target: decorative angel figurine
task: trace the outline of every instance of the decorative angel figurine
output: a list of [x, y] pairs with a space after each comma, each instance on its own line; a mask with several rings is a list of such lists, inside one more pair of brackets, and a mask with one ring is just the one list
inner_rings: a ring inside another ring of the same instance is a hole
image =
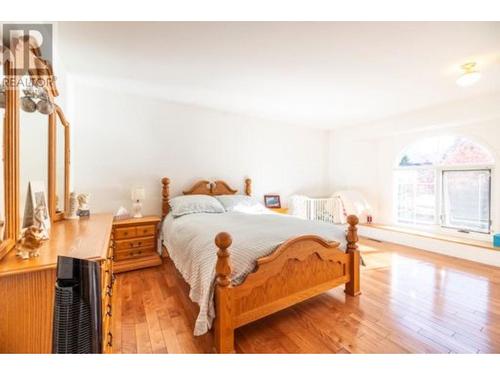
[[48, 239], [49, 237], [49, 229], [47, 226], [46, 220], [44, 220], [45, 208], [42, 206], [38, 206], [35, 210], [34, 216], [33, 219], [34, 223], [33, 226], [38, 229], [39, 229], [43, 239]]

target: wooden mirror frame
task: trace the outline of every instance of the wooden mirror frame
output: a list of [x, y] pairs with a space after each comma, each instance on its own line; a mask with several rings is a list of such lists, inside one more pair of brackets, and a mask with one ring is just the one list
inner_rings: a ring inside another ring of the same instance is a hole
[[[70, 181], [70, 126], [61, 108], [55, 103], [55, 109], [53, 113], [49, 115], [49, 142], [48, 163], [49, 167], [48, 174], [48, 203], [50, 216], [53, 222], [64, 219], [64, 213], [69, 209]], [[57, 212], [57, 205], [56, 199], [57, 193], [61, 194], [61, 192], [57, 192], [57, 144], [62, 141], [57, 139], [57, 122], [58, 118], [64, 128], [64, 199], [62, 212]]]
[[[4, 135], [3, 143], [4, 179], [5, 222], [4, 239], [0, 243], [0, 260], [12, 250], [20, 236], [20, 180], [19, 176], [20, 124], [20, 97], [17, 83], [20, 78], [18, 71], [15, 67], [16, 57], [20, 50], [16, 50], [4, 64], [4, 72], [6, 83], [5, 92], [6, 102], [3, 127]], [[30, 66], [37, 67], [29, 70], [29, 76], [33, 79], [44, 79], [45, 87], [50, 98], [55, 105], [55, 111], [48, 116], [49, 141], [48, 146], [48, 197], [49, 213], [52, 221], [62, 220], [64, 213], [56, 213], [56, 154], [57, 144], [56, 129], [58, 117], [65, 129], [65, 154], [64, 161], [65, 165], [64, 192], [64, 211], [68, 206], [69, 202], [70, 160], [70, 136], [69, 125], [61, 108], [54, 102], [54, 98], [59, 96], [52, 69], [49, 63], [43, 59], [39, 47], [30, 39], [25, 38], [17, 42], [29, 43], [29, 54]]]
[[[6, 103], [4, 116], [3, 129], [3, 150], [4, 172], [4, 217], [5, 221], [4, 236], [3, 240], [0, 244], [0, 259], [2, 259], [8, 252], [14, 248], [17, 239], [19, 235], [19, 147], [19, 91], [8, 87], [11, 85], [6, 85], [5, 90]], [[11, 62], [6, 61], [4, 65], [4, 74], [6, 80], [17, 77], [11, 67]]]

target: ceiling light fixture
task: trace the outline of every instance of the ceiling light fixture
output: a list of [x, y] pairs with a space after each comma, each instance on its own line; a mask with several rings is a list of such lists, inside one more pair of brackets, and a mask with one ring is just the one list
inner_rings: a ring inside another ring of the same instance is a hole
[[464, 72], [463, 73], [456, 81], [457, 86], [465, 87], [470, 86], [474, 84], [481, 78], [481, 74], [480, 73], [476, 68], [476, 63], [474, 62], [469, 62], [467, 63], [462, 65], [461, 67]]

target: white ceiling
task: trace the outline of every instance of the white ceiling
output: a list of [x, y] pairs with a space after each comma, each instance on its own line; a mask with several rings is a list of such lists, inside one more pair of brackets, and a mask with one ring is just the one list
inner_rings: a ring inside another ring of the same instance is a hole
[[[58, 24], [58, 50], [65, 67], [70, 73], [96, 79], [104, 78], [137, 86], [138, 90], [147, 90], [149, 86], [156, 93], [172, 100], [312, 127], [333, 128], [354, 125], [425, 107], [500, 90], [500, 22], [302, 22], [247, 23], [243, 22], [191, 23], [160, 22], [104, 23], [63, 22]], [[477, 61], [483, 77], [474, 87], [461, 88], [454, 83], [460, 72], [459, 66], [469, 60]]]

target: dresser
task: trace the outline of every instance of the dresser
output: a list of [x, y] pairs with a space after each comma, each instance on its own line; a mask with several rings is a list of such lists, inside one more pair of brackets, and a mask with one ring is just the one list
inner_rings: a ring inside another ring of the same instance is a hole
[[111, 214], [95, 214], [88, 218], [77, 220], [65, 220], [53, 223], [50, 232], [50, 239], [44, 243], [40, 249], [40, 256], [26, 260], [17, 257], [13, 249], [0, 263], [0, 353], [52, 353], [52, 325], [57, 259], [58, 255], [98, 261], [101, 272], [100, 285], [102, 300], [102, 352], [112, 353], [112, 313], [114, 281], [113, 266], [113, 249], [112, 230], [113, 218]]
[[158, 251], [158, 237], [160, 218], [159, 216], [147, 216], [140, 218], [134, 218], [122, 220], [118, 220], [113, 223], [113, 236], [115, 241], [114, 264], [114, 271], [118, 273], [142, 268], [160, 265], [162, 261]]

